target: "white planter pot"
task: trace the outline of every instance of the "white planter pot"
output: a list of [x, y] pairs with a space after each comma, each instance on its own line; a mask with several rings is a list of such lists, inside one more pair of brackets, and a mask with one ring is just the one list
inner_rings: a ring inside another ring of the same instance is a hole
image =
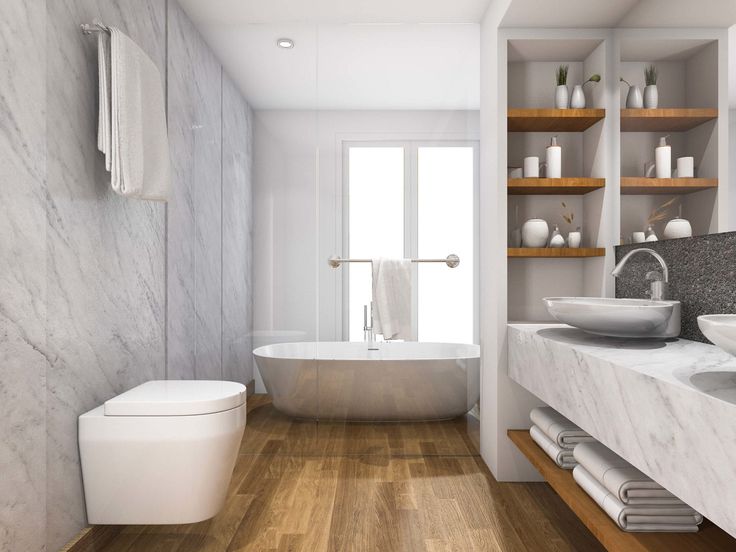
[[657, 108], [658, 104], [658, 91], [656, 85], [649, 85], [644, 88], [643, 102], [644, 108], [651, 109]]
[[555, 93], [555, 107], [558, 109], [567, 109], [569, 105], [569, 94], [568, 89], [566, 85], [557, 85]]
[[627, 96], [626, 103], [626, 108], [632, 108], [637, 109], [643, 107], [643, 99], [641, 91], [638, 86], [630, 86]]
[[581, 244], [581, 240], [582, 236], [580, 231], [570, 231], [567, 240], [569, 248], [579, 248]]
[[665, 227], [663, 235], [665, 239], [671, 239], [691, 237], [692, 235], [692, 227], [688, 220], [679, 218], [677, 218], [669, 221]]
[[583, 88], [581, 85], [575, 85], [572, 93], [570, 103], [570, 107], [574, 109], [581, 109], [585, 108], [586, 104], [586, 100]]
[[522, 246], [524, 247], [537, 248], [546, 247], [549, 234], [549, 228], [547, 222], [541, 219], [531, 219], [526, 221], [522, 227]]

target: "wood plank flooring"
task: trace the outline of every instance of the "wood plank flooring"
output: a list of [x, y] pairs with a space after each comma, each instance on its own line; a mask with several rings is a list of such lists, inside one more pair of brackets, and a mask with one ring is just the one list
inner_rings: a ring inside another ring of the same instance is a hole
[[83, 550], [115, 552], [243, 552], [247, 551], [362, 552], [580, 551], [595, 552], [603, 548], [546, 483], [512, 484], [496, 482], [477, 453], [477, 424], [471, 416], [446, 422], [385, 424], [294, 421], [275, 410], [266, 396], [249, 397], [248, 423], [224, 510], [212, 520], [186, 526], [127, 526], [105, 543], [95, 542]]

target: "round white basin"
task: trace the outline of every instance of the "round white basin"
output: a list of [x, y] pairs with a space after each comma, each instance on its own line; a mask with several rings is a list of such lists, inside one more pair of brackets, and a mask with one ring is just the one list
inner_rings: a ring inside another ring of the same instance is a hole
[[736, 355], [736, 314], [715, 314], [713, 315], [702, 315], [697, 318], [699, 327], [703, 334], [715, 345], [732, 355]]
[[676, 301], [657, 301], [637, 299], [569, 297], [549, 297], [542, 299], [548, 311], [556, 320], [596, 335], [629, 338], [666, 338], [677, 337], [680, 332], [680, 303]]

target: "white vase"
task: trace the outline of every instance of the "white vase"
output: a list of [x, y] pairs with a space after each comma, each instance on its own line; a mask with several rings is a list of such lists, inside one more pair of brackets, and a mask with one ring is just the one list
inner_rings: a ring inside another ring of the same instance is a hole
[[634, 231], [632, 235], [632, 243], [644, 243], [646, 239], [645, 233], [642, 231]]
[[574, 109], [581, 109], [585, 108], [586, 104], [586, 100], [584, 92], [582, 85], [575, 85], [572, 92], [570, 103], [570, 107]]
[[643, 99], [641, 91], [638, 86], [631, 85], [628, 92], [626, 102], [626, 107], [638, 109], [643, 107]]
[[651, 242], [658, 241], [658, 238], [652, 226], [650, 224], [647, 228], [646, 233], [646, 237], [645, 241], [647, 242]]
[[644, 90], [643, 101], [644, 108], [651, 109], [656, 109], [658, 105], [658, 91], [656, 85], [647, 85]]
[[569, 94], [568, 89], [566, 85], [557, 85], [555, 93], [555, 107], [558, 109], [567, 109], [569, 104]]
[[665, 227], [663, 234], [665, 239], [672, 239], [692, 237], [692, 228], [690, 223], [688, 220], [680, 218], [676, 218], [669, 221]]
[[577, 231], [572, 231], [568, 233], [567, 244], [568, 242], [568, 247], [573, 248], [580, 248], [582, 236], [580, 230], [575, 230]]
[[545, 247], [549, 236], [549, 228], [547, 222], [541, 219], [530, 219], [523, 224], [522, 229], [522, 247], [538, 248]]

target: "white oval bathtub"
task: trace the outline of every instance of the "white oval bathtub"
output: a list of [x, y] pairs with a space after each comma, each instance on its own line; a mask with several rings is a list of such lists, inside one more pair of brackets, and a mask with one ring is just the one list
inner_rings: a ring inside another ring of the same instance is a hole
[[254, 350], [254, 355], [267, 390], [276, 408], [286, 414], [300, 418], [375, 421], [432, 420], [453, 418], [469, 411], [479, 401], [479, 346], [462, 344], [395, 342], [369, 344], [358, 342], [301, 342], [265, 345]]

